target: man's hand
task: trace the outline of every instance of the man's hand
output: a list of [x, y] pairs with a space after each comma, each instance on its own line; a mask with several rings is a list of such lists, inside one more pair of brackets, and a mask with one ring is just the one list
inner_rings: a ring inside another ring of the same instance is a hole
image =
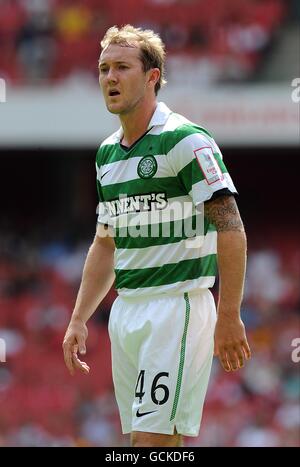
[[86, 352], [85, 342], [88, 335], [87, 327], [83, 321], [79, 320], [73, 321], [71, 320], [66, 332], [63, 343], [63, 347], [64, 357], [65, 363], [71, 375], [75, 375], [74, 374], [75, 369], [80, 369], [83, 373], [88, 374], [90, 369], [86, 363], [79, 360], [77, 353], [83, 354], [87, 353]]
[[87, 338], [88, 334], [86, 323], [93, 314], [113, 284], [114, 278], [114, 256], [115, 246], [114, 241], [111, 237], [113, 230], [106, 229], [102, 224], [98, 224], [96, 234], [93, 242], [88, 252], [83, 271], [82, 278], [76, 301], [71, 319], [64, 338], [63, 347], [65, 363], [72, 376], [76, 368], [87, 374], [90, 369], [86, 363], [79, 360], [78, 353], [82, 355], [86, 353], [85, 342]]
[[225, 371], [234, 371], [244, 366], [245, 359], [251, 359], [251, 351], [246, 337], [244, 324], [240, 318], [234, 318], [218, 314], [218, 317], [215, 330], [215, 344], [214, 355], [219, 357], [221, 363]]

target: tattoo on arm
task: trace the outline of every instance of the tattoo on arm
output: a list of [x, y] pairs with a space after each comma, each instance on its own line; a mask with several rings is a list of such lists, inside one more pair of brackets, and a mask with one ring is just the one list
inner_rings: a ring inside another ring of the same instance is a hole
[[205, 211], [205, 215], [209, 220], [209, 222], [215, 225], [218, 232], [231, 231], [244, 231], [244, 228], [239, 212], [234, 196], [221, 196], [213, 200], [205, 202], [204, 207]]

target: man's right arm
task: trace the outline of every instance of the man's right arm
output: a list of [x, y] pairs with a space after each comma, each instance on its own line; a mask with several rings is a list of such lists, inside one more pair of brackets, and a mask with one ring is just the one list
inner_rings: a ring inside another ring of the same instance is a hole
[[86, 373], [88, 373], [89, 367], [78, 359], [77, 353], [86, 354], [85, 343], [88, 333], [86, 323], [95, 311], [112, 286], [114, 279], [114, 268], [113, 268], [115, 244], [111, 234], [104, 225], [98, 224], [97, 231], [93, 242], [88, 252], [83, 271], [81, 283], [78, 293], [73, 313], [63, 341], [63, 346], [65, 363], [71, 374], [73, 374], [76, 367]]
[[82, 279], [75, 305], [72, 317], [71, 319], [80, 319], [86, 323], [110, 289], [114, 280], [114, 272], [113, 265], [115, 245], [113, 238], [107, 235], [107, 231], [102, 224], [98, 224], [97, 231], [93, 242], [88, 252], [83, 271]]

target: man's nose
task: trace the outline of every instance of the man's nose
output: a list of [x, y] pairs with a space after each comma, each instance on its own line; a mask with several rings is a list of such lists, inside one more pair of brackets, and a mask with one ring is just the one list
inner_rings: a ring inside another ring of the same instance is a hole
[[110, 82], [116, 82], [117, 80], [117, 75], [115, 71], [111, 68], [110, 68], [107, 74], [107, 80]]

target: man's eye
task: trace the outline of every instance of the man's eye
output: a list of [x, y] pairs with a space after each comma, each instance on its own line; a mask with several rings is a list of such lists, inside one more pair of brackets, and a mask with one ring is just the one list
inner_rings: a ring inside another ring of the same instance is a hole
[[108, 69], [106, 68], [100, 68], [100, 73], [107, 73], [108, 71]]
[[119, 69], [127, 69], [128, 67], [124, 65], [119, 65]]

